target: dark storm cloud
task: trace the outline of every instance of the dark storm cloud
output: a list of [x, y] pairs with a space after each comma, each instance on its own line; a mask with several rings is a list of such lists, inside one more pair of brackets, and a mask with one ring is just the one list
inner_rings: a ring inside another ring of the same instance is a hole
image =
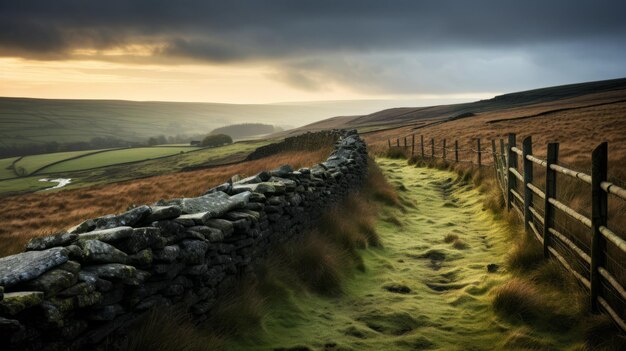
[[166, 43], [162, 54], [224, 62], [234, 60], [259, 59], [322, 53], [328, 51], [360, 51], [402, 49], [439, 49], [443, 48], [508, 46], [519, 44], [554, 42], [612, 37], [624, 44], [626, 25], [622, 15], [626, 12], [626, 2], [622, 1], [432, 1], [204, 1], [158, 1], [148, 0], [122, 1], [48, 0], [40, 1], [1, 1], [0, 16], [0, 46], [4, 55], [33, 56], [61, 56], [74, 48], [107, 48], [131, 43], [154, 42]]
[[[624, 67], [615, 63], [626, 60], [626, 22], [622, 17], [626, 11], [626, 1], [527, 0], [523, 1], [482, 0], [468, 1], [379, 1], [362, 0], [342, 1], [307, 0], [253, 1], [222, 0], [218, 1], [186, 0], [179, 1], [127, 0], [91, 1], [87, 0], [0, 0], [0, 55], [42, 59], [72, 58], [73, 49], [105, 49], [134, 44], [152, 44], [156, 46], [152, 60], [175, 63], [190, 60], [221, 63], [255, 61], [267, 63], [277, 68], [273, 78], [305, 90], [323, 89], [330, 82], [347, 84], [371, 91], [419, 91], [418, 82], [429, 87], [440, 86], [442, 91], [457, 91], [465, 87], [465, 81], [453, 75], [489, 71], [489, 62], [507, 76], [526, 81], [530, 75], [543, 75], [554, 63], [550, 57], [565, 59], [564, 67], [572, 67], [579, 63], [587, 66], [562, 71], [560, 79], [571, 73], [599, 64], [614, 68], [601, 73], [607, 75], [624, 73]], [[516, 51], [528, 61], [511, 63], [511, 53]], [[511, 69], [524, 68], [530, 72], [505, 72], [507, 66]], [[497, 77], [488, 77], [493, 83], [496, 88], [502, 87]], [[446, 77], [446, 83], [437, 82]]]

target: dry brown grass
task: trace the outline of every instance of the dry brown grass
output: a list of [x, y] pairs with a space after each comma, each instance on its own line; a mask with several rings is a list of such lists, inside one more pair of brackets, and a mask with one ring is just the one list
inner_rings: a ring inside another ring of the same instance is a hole
[[[600, 142], [609, 141], [609, 167], [611, 176], [626, 180], [626, 149], [624, 145], [626, 141], [626, 120], [623, 115], [626, 110], [626, 101], [607, 105], [591, 107], [581, 107], [599, 102], [623, 99], [626, 94], [623, 90], [620, 94], [612, 93], [596, 94], [553, 102], [478, 114], [477, 116], [471, 117], [413, 130], [413, 125], [379, 132], [363, 134], [372, 152], [381, 152], [387, 149], [387, 139], [399, 137], [410, 134], [424, 135], [426, 155], [430, 155], [430, 138], [434, 138], [437, 147], [441, 146], [443, 138], [447, 139], [448, 147], [455, 145], [453, 140], [458, 140], [460, 148], [477, 148], [474, 139], [480, 137], [482, 141], [482, 147], [491, 151], [490, 139], [506, 138], [507, 133], [516, 133], [519, 144], [528, 134], [533, 136], [534, 153], [540, 157], [545, 157], [547, 142], [560, 142], [560, 159], [564, 162], [575, 165], [583, 169], [590, 169], [590, 153]], [[579, 109], [557, 112], [542, 116], [522, 119], [517, 118], [555, 109], [580, 106]], [[420, 153], [419, 136], [416, 141], [416, 152]], [[468, 155], [461, 152], [460, 159], [468, 159]], [[490, 155], [483, 155], [489, 163]], [[493, 120], [507, 119], [499, 123]], [[437, 155], [441, 154], [441, 150], [436, 150]], [[453, 157], [453, 153], [449, 152], [449, 157]]]
[[287, 164], [295, 168], [310, 166], [325, 159], [331, 151], [329, 147], [314, 151], [284, 152], [262, 159], [231, 165], [196, 171], [176, 173], [117, 183], [52, 193], [35, 193], [3, 198], [0, 205], [0, 256], [17, 253], [21, 251], [28, 240], [33, 237], [45, 235], [61, 231], [79, 223], [85, 219], [98, 217], [107, 214], [123, 212], [132, 204], [149, 204], [164, 198], [198, 196], [211, 187], [223, 183], [235, 174], [246, 176]]

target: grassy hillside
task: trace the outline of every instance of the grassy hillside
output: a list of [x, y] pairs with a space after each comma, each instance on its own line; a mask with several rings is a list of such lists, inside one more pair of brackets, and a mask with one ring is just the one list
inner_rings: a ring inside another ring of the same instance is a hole
[[574, 101], [581, 105], [587, 105], [611, 103], [621, 101], [626, 101], [626, 78], [610, 80], [566, 85], [532, 90], [501, 95], [490, 99], [467, 103], [421, 107], [406, 107], [392, 108], [361, 116], [341, 117], [332, 118], [320, 121], [288, 132], [290, 133], [300, 133], [306, 131], [334, 128], [358, 128], [363, 131], [368, 131], [410, 125], [416, 128], [427, 126], [461, 118], [465, 115], [473, 114], [502, 113], [511, 109], [517, 108], [521, 111], [531, 107], [543, 107], [543, 111], [560, 108], [563, 101]]
[[171, 136], [182, 134], [194, 135], [207, 133], [216, 128], [232, 124], [247, 123], [263, 123], [282, 126], [300, 126], [310, 122], [338, 115], [367, 113], [388, 106], [390, 102], [382, 101], [357, 101], [301, 102], [285, 104], [236, 104], [161, 102], [145, 102], [114, 100], [69, 100], [14, 98], [0, 98], [0, 149], [12, 145], [39, 144], [53, 141], [61, 143], [78, 142], [86, 142], [95, 137], [113, 137], [129, 141], [140, 141], [145, 142], [148, 138], [160, 135]]

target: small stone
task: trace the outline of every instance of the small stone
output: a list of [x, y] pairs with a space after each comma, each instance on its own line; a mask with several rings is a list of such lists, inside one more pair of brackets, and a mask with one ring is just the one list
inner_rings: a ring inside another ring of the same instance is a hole
[[166, 240], [160, 236], [160, 229], [153, 227], [145, 227], [141, 228], [135, 228], [129, 237], [116, 243], [115, 246], [127, 253], [133, 254], [150, 247], [157, 248], [165, 246]]
[[0, 303], [0, 313], [11, 315], [14, 315], [28, 308], [39, 305], [43, 302], [44, 293], [40, 291], [23, 291], [21, 292], [5, 293], [4, 298]]
[[206, 226], [214, 228], [221, 230], [225, 237], [227, 237], [231, 235], [234, 231], [234, 227], [232, 223], [230, 221], [222, 219], [211, 219], [205, 222]]
[[63, 248], [51, 248], [43, 251], [30, 251], [10, 256], [0, 258], [0, 285], [6, 287], [10, 287], [22, 282], [31, 280], [39, 276], [45, 272], [55, 267], [68, 261], [68, 251]]
[[83, 272], [92, 273], [100, 278], [109, 279], [128, 279], [134, 277], [137, 272], [136, 268], [131, 266], [126, 265], [117, 263], [111, 263], [109, 264], [105, 264], [89, 266], [83, 267]]
[[56, 305], [48, 301], [43, 301], [41, 305], [43, 312], [44, 317], [47, 323], [52, 325], [57, 328], [63, 327], [63, 322], [64, 314], [58, 309]]
[[138, 223], [143, 219], [147, 217], [151, 212], [151, 208], [146, 205], [142, 205], [121, 214], [115, 215], [109, 215], [105, 216], [95, 219], [96, 229], [106, 229], [118, 227], [123, 226], [132, 226]]
[[127, 238], [132, 234], [134, 228], [127, 226], [123, 226], [114, 228], [98, 230], [82, 234], [80, 234], [79, 238], [85, 240], [99, 240], [107, 243]]
[[407, 294], [411, 292], [411, 290], [408, 286], [400, 284], [390, 284], [383, 286], [383, 290], [384, 289], [390, 292], [402, 294]]
[[83, 259], [84, 254], [82, 248], [77, 245], [72, 244], [64, 248], [68, 251], [68, 255], [71, 260], [82, 261]]
[[153, 257], [155, 261], [173, 262], [174, 261], [179, 257], [180, 251], [180, 247], [177, 245], [168, 245], [170, 246], [165, 246], [162, 250], [154, 251], [153, 253]]
[[94, 286], [97, 290], [102, 291], [109, 291], [113, 286], [112, 282], [104, 279], [99, 278], [95, 273], [85, 271], [81, 271], [78, 275], [78, 280]]
[[77, 282], [77, 276], [73, 273], [60, 269], [54, 269], [26, 283], [24, 287], [29, 290], [43, 291], [46, 296], [53, 296], [57, 293], [73, 285]]
[[81, 264], [77, 262], [73, 261], [70, 260], [56, 268], [61, 269], [70, 272], [74, 274], [78, 274], [79, 273], [81, 268]]
[[183, 226], [184, 227], [188, 227], [196, 225], [196, 223], [193, 218], [185, 217], [187, 215], [182, 215], [173, 220], [176, 223]]
[[230, 196], [223, 192], [218, 192], [220, 191], [194, 198], [183, 198], [180, 205], [183, 213], [187, 214], [200, 213], [207, 213], [207, 217], [213, 218], [218, 217], [227, 212], [235, 208], [242, 208], [248, 201], [250, 193], [246, 192], [232, 196]]
[[188, 231], [200, 233], [204, 239], [206, 239], [212, 242], [222, 241], [224, 237], [224, 235], [220, 229], [214, 228], [206, 226], [195, 226], [188, 229], [190, 230]]
[[113, 246], [104, 242], [97, 240], [90, 240], [82, 241], [79, 243], [82, 245], [84, 254], [83, 261], [90, 263], [126, 263], [128, 259], [127, 255]]
[[73, 233], [61, 233], [42, 237], [37, 237], [30, 240], [26, 246], [26, 251], [39, 250], [44, 250], [53, 247], [62, 246], [66, 246], [78, 239], [78, 235]]
[[289, 165], [282, 165], [282, 166], [269, 172], [272, 176], [283, 177], [289, 175], [292, 171], [293, 173], [293, 168]]
[[89, 284], [84, 282], [80, 282], [80, 283], [74, 285], [64, 290], [59, 292], [56, 296], [63, 297], [69, 297], [79, 295], [85, 295], [95, 291], [95, 285]]
[[78, 295], [74, 297], [74, 298], [76, 302], [76, 306], [79, 308], [83, 308], [85, 307], [94, 305], [98, 303], [102, 300], [102, 295], [101, 293], [96, 291], [89, 294], [83, 295]]
[[75, 309], [75, 301], [73, 297], [66, 298], [54, 297], [53, 297], [43, 302], [45, 303], [44, 304], [50, 303], [51, 304], [62, 314], [66, 314]]
[[500, 265], [493, 263], [487, 265], [487, 271], [490, 273], [494, 273], [498, 271], [499, 270], [499, 266]]
[[204, 260], [204, 256], [210, 245], [206, 242], [197, 240], [184, 240], [179, 243], [181, 250], [181, 254], [183, 261], [189, 264], [201, 264]]
[[151, 206], [152, 211], [150, 215], [147, 217], [146, 222], [150, 223], [154, 221], [170, 219], [175, 218], [181, 215], [182, 211], [180, 207], [175, 205], [169, 206]]
[[139, 266], [141, 267], [150, 265], [153, 261], [153, 251], [149, 248], [142, 250], [135, 254], [128, 256], [128, 263], [134, 266]]
[[96, 228], [96, 223], [94, 219], [89, 219], [67, 230], [68, 233], [74, 233], [78, 234], [88, 232]]

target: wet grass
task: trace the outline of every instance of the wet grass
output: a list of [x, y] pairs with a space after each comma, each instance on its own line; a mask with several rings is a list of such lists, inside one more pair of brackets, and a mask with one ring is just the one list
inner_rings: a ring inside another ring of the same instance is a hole
[[[288, 302], [273, 304], [263, 319], [260, 329], [229, 342], [227, 349], [258, 350], [278, 349], [325, 350], [417, 350], [423, 349], [466, 350], [469, 344], [474, 349], [492, 350], [494, 344], [502, 345], [501, 334], [505, 329], [491, 309], [489, 291], [509, 278], [506, 272], [488, 273], [487, 264], [505, 265], [504, 254], [507, 250], [508, 228], [505, 223], [495, 221], [489, 212], [484, 211], [476, 190], [453, 179], [455, 175], [444, 171], [416, 169], [406, 166], [406, 162], [384, 159], [378, 161], [396, 191], [397, 205], [388, 205], [389, 200], [374, 200], [378, 205], [378, 217], [375, 227], [385, 248], [370, 247], [366, 250], [357, 249], [362, 259], [364, 271], [357, 270], [344, 281], [341, 294], [329, 296], [322, 294], [289, 294]], [[414, 204], [414, 208], [402, 205], [403, 200]]]

